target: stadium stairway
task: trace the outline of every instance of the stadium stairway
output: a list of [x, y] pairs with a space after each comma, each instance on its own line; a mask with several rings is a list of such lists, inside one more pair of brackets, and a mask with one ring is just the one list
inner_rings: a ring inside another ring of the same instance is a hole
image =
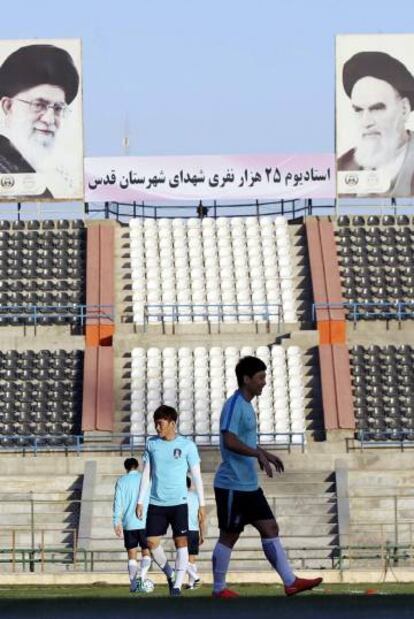
[[305, 224], [290, 224], [288, 227], [291, 245], [291, 257], [293, 276], [293, 286], [295, 302], [297, 308], [297, 312], [299, 325], [305, 326], [312, 321], [311, 311], [313, 299], [311, 283], [310, 270]]
[[115, 279], [115, 314], [122, 323], [117, 325], [117, 329], [126, 330], [132, 329], [133, 317], [132, 294], [132, 286], [131, 263], [129, 226], [120, 224], [115, 227], [114, 259]]
[[[47, 568], [52, 571], [61, 571], [63, 563], [70, 559], [72, 553], [68, 551], [77, 541], [83, 475], [63, 474], [56, 475], [31, 473], [0, 475], [0, 552], [1, 571], [6, 573], [12, 570], [12, 550], [13, 545], [20, 551], [26, 549], [26, 563], [31, 549], [39, 549], [43, 546], [56, 549], [56, 564]], [[17, 552], [15, 557], [16, 561], [16, 571], [23, 571], [23, 566], [19, 560], [21, 553]], [[61, 552], [67, 549], [69, 554]]]
[[[262, 486], [275, 513], [280, 526], [280, 533], [295, 568], [331, 568], [336, 559], [338, 539], [338, 528], [335, 474], [329, 471], [291, 471], [276, 480], [262, 479]], [[125, 552], [121, 541], [114, 536], [112, 525], [112, 506], [114, 486], [118, 475], [113, 473], [114, 467], [100, 461], [98, 466], [93, 494], [93, 513], [90, 520], [91, 524], [89, 540], [85, 538], [80, 541], [82, 546], [94, 551], [94, 565], [96, 571], [117, 571], [124, 568]], [[268, 570], [268, 565], [263, 555], [257, 532], [249, 526], [239, 541], [233, 556], [231, 569], [235, 571], [258, 570]], [[211, 554], [218, 536], [213, 487], [214, 473], [203, 473], [207, 505], [207, 532], [206, 541], [200, 550], [199, 564], [201, 572], [211, 571]], [[171, 540], [166, 539], [164, 544], [167, 551], [172, 557], [173, 549]]]

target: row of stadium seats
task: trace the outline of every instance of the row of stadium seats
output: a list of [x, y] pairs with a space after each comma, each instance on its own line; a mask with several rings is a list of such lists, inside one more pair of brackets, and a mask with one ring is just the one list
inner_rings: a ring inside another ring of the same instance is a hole
[[395, 318], [399, 312], [404, 317], [412, 317], [414, 308], [414, 229], [407, 226], [397, 227], [390, 224], [386, 227], [357, 225], [352, 227], [343, 225], [337, 228], [337, 251], [344, 297], [347, 302], [358, 305], [348, 310], [348, 318], [355, 318], [355, 309], [359, 318]]
[[356, 215], [352, 217], [345, 215], [340, 215], [336, 220], [338, 226], [362, 226], [366, 225], [371, 226], [376, 226], [380, 225], [385, 226], [395, 226], [393, 225], [401, 226], [410, 225], [411, 222], [414, 226], [414, 218], [404, 214], [399, 215], [385, 215], [381, 216], [377, 215]]
[[224, 401], [237, 389], [235, 367], [241, 356], [256, 355], [264, 361], [268, 367], [267, 384], [256, 404], [258, 411], [258, 428], [261, 435], [261, 442], [275, 442], [275, 432], [280, 434], [276, 441], [287, 442], [287, 433], [293, 433], [292, 441], [302, 441], [302, 436], [305, 431], [305, 389], [303, 373], [303, 356], [300, 347], [292, 346], [285, 351], [281, 346], [251, 348], [221, 347], [215, 346], [208, 349], [199, 346], [192, 350], [186, 347], [176, 348], [134, 348], [132, 352], [131, 375], [131, 433], [136, 435], [136, 442], [142, 442], [145, 433], [150, 434], [155, 432], [152, 416], [155, 409], [162, 403], [176, 407], [179, 412], [179, 431], [184, 434], [195, 434], [200, 443], [218, 442], [220, 412]]
[[53, 229], [64, 230], [72, 229], [72, 230], [85, 228], [85, 224], [83, 220], [78, 219], [72, 220], [65, 219], [57, 220], [23, 220], [0, 220], [0, 230], [55, 230]]
[[391, 346], [380, 347], [376, 345], [365, 348], [361, 345], [352, 347], [350, 354], [357, 436], [363, 433], [365, 439], [372, 440], [399, 440], [403, 438], [414, 441], [414, 350], [411, 346], [405, 345], [399, 347]]
[[[2, 390], [2, 397], [0, 401], [0, 444], [5, 446], [18, 443], [20, 445], [28, 444], [27, 435], [41, 436], [47, 434], [79, 434], [82, 406], [83, 362], [83, 354], [81, 350], [67, 351], [63, 350], [51, 351], [45, 350], [37, 352], [30, 350], [19, 352], [11, 350], [0, 353], [0, 382]], [[20, 438], [12, 439], [10, 435], [19, 435]]]
[[178, 317], [179, 322], [212, 320], [222, 313], [222, 319], [228, 322], [266, 320], [296, 322], [297, 318], [294, 290], [289, 230], [285, 217], [235, 218], [172, 220], [130, 219], [130, 241], [134, 321], [141, 324], [144, 320], [144, 305], [154, 305], [149, 321], [172, 318], [171, 306], [179, 304]]
[[[45, 221], [41, 230], [34, 229], [41, 225], [38, 221], [26, 222], [27, 227], [21, 227], [24, 222], [0, 222], [0, 325], [15, 325], [34, 322], [38, 324], [66, 324], [76, 320], [77, 312], [76, 306], [85, 302], [85, 280], [86, 232], [83, 222], [56, 221], [56, 229]], [[29, 306], [72, 306], [68, 308], [56, 309], [51, 316], [50, 311], [40, 310], [40, 315], [33, 317], [33, 309]], [[20, 226], [16, 229], [16, 223]]]

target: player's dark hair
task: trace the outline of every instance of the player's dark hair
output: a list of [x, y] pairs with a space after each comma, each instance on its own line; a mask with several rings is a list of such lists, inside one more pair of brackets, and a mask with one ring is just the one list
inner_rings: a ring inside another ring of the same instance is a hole
[[159, 420], [164, 419], [168, 421], [172, 421], [176, 422], [178, 417], [178, 413], [173, 407], [166, 405], [161, 404], [155, 411], [153, 417], [154, 423]]
[[238, 386], [242, 387], [244, 383], [244, 376], [252, 377], [258, 372], [266, 371], [266, 366], [264, 362], [260, 359], [256, 357], [250, 356], [245, 356], [239, 360], [235, 368], [235, 372], [237, 377]]
[[191, 480], [190, 476], [187, 475], [186, 480], [187, 488], [188, 490], [191, 486]]
[[125, 459], [124, 464], [124, 466], [127, 472], [129, 472], [134, 469], [137, 469], [139, 465], [137, 459], [132, 457], [130, 458]]

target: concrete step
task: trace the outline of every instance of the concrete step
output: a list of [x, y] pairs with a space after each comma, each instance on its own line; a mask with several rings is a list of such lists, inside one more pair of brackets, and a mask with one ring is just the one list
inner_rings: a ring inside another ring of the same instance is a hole
[[[74, 537], [69, 528], [65, 530], [54, 530], [50, 527], [44, 527], [43, 539], [41, 529], [36, 529], [34, 540], [36, 548], [40, 548], [43, 540], [45, 546], [54, 547], [72, 547], [74, 543]], [[15, 528], [15, 548], [31, 548], [32, 541], [30, 528], [23, 528], [21, 529]], [[8, 547], [12, 546], [12, 529], [3, 529], [1, 536], [3, 546]]]
[[[64, 528], [68, 526], [72, 527], [77, 527], [78, 518], [78, 514], [72, 513], [35, 513], [34, 518], [35, 526], [37, 527], [50, 526], [54, 528]], [[0, 517], [0, 527], [31, 526], [31, 518], [30, 514], [14, 513], [11, 512], [9, 515], [3, 514]]]
[[[34, 510], [36, 514], [47, 513], [53, 514], [70, 513], [79, 510], [80, 504], [78, 500], [68, 501], [67, 504], [60, 501], [34, 502]], [[30, 515], [31, 511], [31, 504], [29, 500], [21, 499], [23, 500], [15, 499], [17, 500], [3, 499], [0, 503], [0, 519], [4, 516], [11, 514], [18, 515], [16, 514]]]
[[[308, 487], [296, 488], [287, 486], [284, 488], [270, 492], [265, 492], [269, 503], [277, 510], [295, 509], [295, 505], [300, 504], [303, 506], [306, 505], [307, 509], [313, 510], [319, 513], [324, 509], [320, 506], [335, 507], [336, 503], [335, 496], [324, 495], [321, 491], [316, 495], [310, 493]], [[96, 490], [95, 498], [105, 503], [106, 502], [110, 503], [113, 499], [114, 487], [110, 486]], [[213, 487], [209, 488], [206, 483], [205, 490], [207, 504], [214, 505]]]
[[[287, 471], [276, 478], [270, 479], [263, 477], [260, 480], [262, 488], [269, 492], [273, 492], [283, 486], [288, 485], [299, 484], [303, 486], [309, 486], [317, 484], [326, 484], [331, 485], [335, 482], [333, 472], [324, 470], [320, 471], [317, 470], [311, 471], [302, 470], [304, 471]], [[120, 473], [112, 471], [107, 471], [103, 472], [100, 468], [97, 480], [101, 486], [107, 484], [114, 485], [117, 479], [122, 473], [122, 467]], [[213, 485], [214, 478], [214, 474], [207, 472], [203, 474], [203, 480], [206, 488]]]
[[70, 502], [72, 500], [76, 500], [76, 498], [80, 498], [80, 491], [72, 492], [69, 494], [66, 492], [41, 492], [33, 491], [31, 494], [27, 493], [18, 492], [0, 493], [0, 501], [8, 498], [13, 497], [13, 500], [20, 499], [28, 502], [31, 498], [36, 503], [37, 501], [52, 502], [60, 501], [62, 504]]
[[17, 492], [21, 488], [27, 489], [44, 488], [46, 486], [52, 490], [55, 489], [68, 490], [80, 487], [81, 484], [77, 476], [69, 475], [47, 475], [40, 473], [35, 473], [30, 475], [23, 473], [20, 475], [0, 475], [1, 492], [4, 492], [4, 489], [12, 483]]

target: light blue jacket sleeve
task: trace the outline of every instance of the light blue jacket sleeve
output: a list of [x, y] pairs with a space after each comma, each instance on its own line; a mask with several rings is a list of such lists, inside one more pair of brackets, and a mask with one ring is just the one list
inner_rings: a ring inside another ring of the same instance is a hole
[[115, 489], [113, 505], [113, 525], [122, 524], [123, 506], [122, 493], [119, 480], [116, 482]]

